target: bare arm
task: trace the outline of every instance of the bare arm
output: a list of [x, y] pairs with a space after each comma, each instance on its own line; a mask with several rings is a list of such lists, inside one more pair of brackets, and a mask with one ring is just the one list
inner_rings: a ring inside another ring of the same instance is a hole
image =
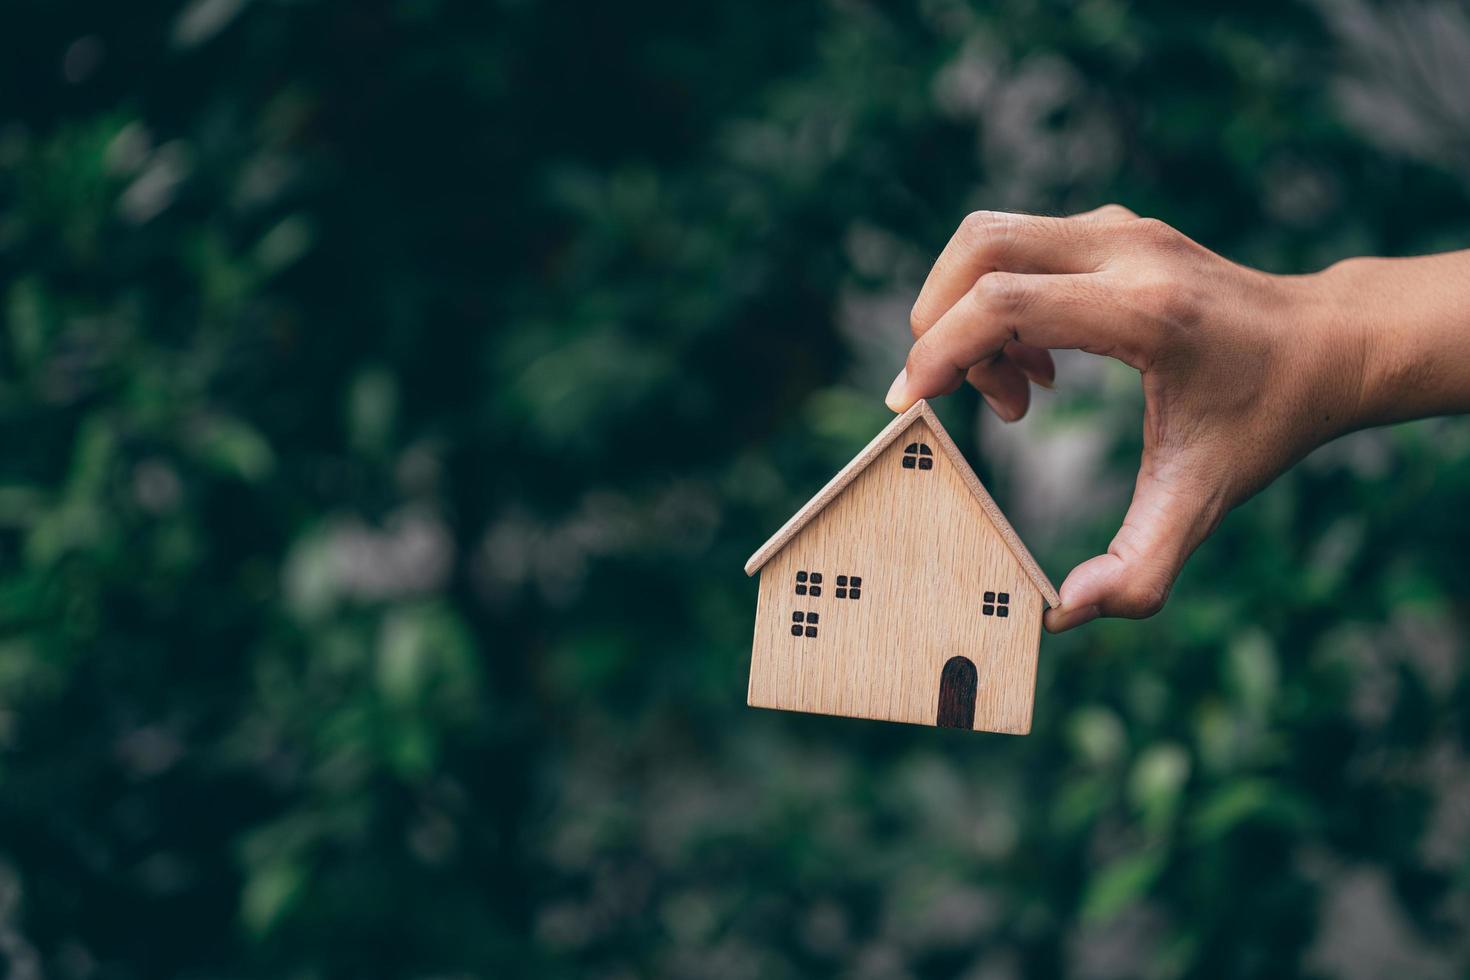
[[1355, 428], [1433, 416], [1470, 412], [1470, 250], [1449, 253], [1402, 259], [1361, 258], [1345, 261], [1306, 279], [1311, 283], [1321, 307], [1322, 333], [1350, 332], [1362, 335], [1365, 350], [1364, 399]]
[[1116, 358], [1140, 371], [1145, 396], [1144, 449], [1132, 503], [1108, 551], [1075, 568], [1061, 586], [1062, 607], [1047, 612], [1046, 627], [1061, 632], [1101, 615], [1143, 618], [1160, 610], [1184, 562], [1229, 512], [1318, 445], [1355, 428], [1470, 410], [1470, 251], [1408, 259], [1353, 259], [1309, 276], [1274, 276], [1231, 263], [1164, 224], [1114, 205], [1068, 219], [981, 212], [967, 218], [936, 262], [913, 309], [915, 343], [886, 400], [898, 412], [920, 399], [952, 391], [967, 378], [1006, 421], [1025, 415], [1031, 383], [1050, 384], [1055, 374], [1049, 350], [1069, 347]]

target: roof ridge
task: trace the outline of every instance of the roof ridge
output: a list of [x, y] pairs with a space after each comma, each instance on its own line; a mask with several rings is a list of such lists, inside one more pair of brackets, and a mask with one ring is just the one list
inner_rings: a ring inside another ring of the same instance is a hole
[[1060, 605], [1060, 596], [975, 473], [926, 400], [921, 399], [903, 413], [897, 416], [881, 431], [815, 495], [789, 518], [751, 557], [745, 565], [746, 575], [753, 575], [852, 483], [915, 419], [922, 417], [934, 433], [941, 447], [1009, 550], [1050, 606], [1054, 608]]

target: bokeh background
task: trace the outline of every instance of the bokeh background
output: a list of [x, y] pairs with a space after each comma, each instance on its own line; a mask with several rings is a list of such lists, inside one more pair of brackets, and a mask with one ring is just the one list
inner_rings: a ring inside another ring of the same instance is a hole
[[[0, 973], [30, 978], [912, 977], [1461, 976], [1470, 965], [1470, 600], [1470, 425], [1444, 420], [1362, 433], [1325, 448], [1232, 516], [1190, 564], [1164, 614], [1043, 639], [1034, 734], [1018, 739], [750, 710], [743, 705], [755, 593], [744, 559], [886, 421], [881, 398], [907, 347], [907, 312], [929, 263], [968, 209], [1074, 212], [1114, 200], [1163, 219], [1230, 257], [1277, 272], [1310, 272], [1354, 253], [1407, 254], [1466, 245], [1470, 226], [1470, 17], [1464, 4], [1049, 2], [592, 3], [446, 0], [8, 1], [0, 12]], [[1103, 361], [1063, 356], [1058, 387], [1019, 425], [1001, 426], [968, 391], [940, 401], [940, 412], [1054, 580], [1107, 543], [1125, 507], [1141, 435], [1137, 377]]]

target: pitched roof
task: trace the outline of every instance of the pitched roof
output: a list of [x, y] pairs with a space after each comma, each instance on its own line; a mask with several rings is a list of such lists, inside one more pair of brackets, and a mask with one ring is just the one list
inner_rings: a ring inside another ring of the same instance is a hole
[[753, 575], [793, 538], [916, 420], [921, 417], [928, 424], [941, 448], [1012, 554], [1050, 606], [1054, 608], [1061, 604], [1057, 592], [973, 471], [956, 445], [925, 400], [921, 400], [897, 417], [780, 528], [745, 564], [746, 575]]

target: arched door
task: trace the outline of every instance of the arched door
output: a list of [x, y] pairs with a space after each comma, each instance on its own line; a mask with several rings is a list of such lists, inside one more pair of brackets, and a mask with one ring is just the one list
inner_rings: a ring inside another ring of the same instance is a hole
[[940, 727], [948, 727], [970, 729], [974, 728], [974, 721], [977, 687], [977, 670], [973, 662], [963, 656], [955, 656], [946, 662], [942, 670], [936, 725]]

